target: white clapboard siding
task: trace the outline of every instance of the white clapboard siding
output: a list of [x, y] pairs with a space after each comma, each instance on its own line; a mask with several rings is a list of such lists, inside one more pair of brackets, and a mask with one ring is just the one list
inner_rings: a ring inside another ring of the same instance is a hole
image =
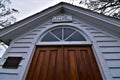
[[94, 34], [103, 33], [96, 30], [91, 31], [92, 34]]
[[120, 80], [120, 77], [114, 77], [113, 76], [114, 80]]
[[35, 35], [28, 35], [24, 36], [24, 38], [35, 38], [37, 36]]
[[26, 39], [24, 38], [28, 39], [26, 38], [30, 39], [34, 39], [36, 37], [37, 33], [31, 32], [27, 34], [20, 38]]
[[117, 40], [113, 38], [109, 37], [95, 37], [96, 41], [99, 42], [116, 42]]
[[114, 77], [119, 77], [120, 75], [120, 69], [110, 69], [113, 76]]
[[100, 42], [97, 44], [101, 47], [120, 47], [120, 43], [119, 43], [115, 41], [116, 42]]
[[87, 27], [86, 30], [92, 31], [96, 31], [96, 29], [92, 27]]
[[109, 37], [111, 36], [109, 36], [99, 32], [98, 33], [94, 32], [96, 33], [91, 32], [92, 35], [94, 35], [94, 37], [103, 37], [101, 38], [106, 37], [104, 38]]
[[100, 47], [101, 52], [120, 52], [120, 47]]
[[91, 34], [94, 33], [92, 34], [97, 33], [102, 33], [102, 32], [97, 30], [93, 28], [86, 28], [86, 30], [89, 30]]
[[110, 71], [114, 80], [120, 80], [120, 42], [118, 41], [117, 40], [117, 39], [99, 30], [98, 30], [91, 28], [86, 28], [89, 32], [90, 30], [91, 35], [93, 36], [97, 43], [101, 52], [102, 52], [102, 54], [106, 62], [106, 64], [107, 64]]
[[0, 73], [0, 80], [17, 80], [18, 78], [17, 74], [18, 76], [18, 74], [5, 73]]
[[39, 27], [34, 30], [41, 30], [47, 27], [45, 26], [47, 25], [43, 25]]
[[107, 54], [103, 54], [105, 59], [108, 60], [114, 60], [112, 59], [116, 60], [120, 59], [120, 53], [109, 53]]
[[10, 53], [15, 52], [13, 53], [17, 52], [15, 53], [19, 52], [17, 53], [21, 52], [25, 52], [29, 51], [29, 48], [23, 47], [19, 48], [15, 47], [14, 48], [10, 48], [9, 52], [12, 52]]
[[119, 71], [120, 65], [120, 59], [116, 60], [112, 59], [110, 60], [108, 60], [106, 61], [109, 67], [112, 68], [116, 68], [114, 67], [118, 68]]
[[36, 29], [31, 32], [33, 33], [37, 33], [41, 31], [41, 29], [39, 30], [40, 29]]
[[[38, 35], [42, 30], [43, 29], [46, 27], [39, 27], [35, 29], [34, 29], [31, 31], [23, 35], [17, 39], [9, 46], [9, 50], [7, 52], [5, 57], [4, 58], [4, 62], [7, 58], [8, 57], [22, 57], [22, 61], [20, 62], [19, 67], [18, 69], [3, 69], [1, 64], [0, 66], [0, 71], [1, 69], [0, 74], [0, 80], [18, 80], [18, 74], [19, 76], [22, 69], [24, 70], [23, 67], [24, 66], [26, 65], [27, 67], [27, 63], [23, 63], [26, 61], [24, 60], [28, 61], [30, 60], [26, 60], [31, 54], [29, 53], [32, 53], [31, 47], [32, 47], [34, 43], [35, 46], [35, 42], [37, 38], [36, 38]], [[23, 73], [24, 75], [24, 71], [22, 71]]]
[[80, 28], [81, 27], [89, 28], [86, 24], [80, 24]]
[[23, 57], [24, 58], [26, 53], [8, 53], [5, 57], [5, 58], [14, 56], [15, 57]]
[[20, 43], [18, 42], [10, 46], [15, 47], [30, 47], [31, 44], [29, 43]]
[[21, 71], [20, 70], [21, 67], [16, 68], [18, 69], [10, 69], [2, 68], [2, 66], [0, 66], [0, 73], [4, 73], [5, 75], [5, 73], [10, 74], [17, 74]]
[[17, 42], [33, 42], [35, 40], [31, 38], [23, 38], [16, 41]]

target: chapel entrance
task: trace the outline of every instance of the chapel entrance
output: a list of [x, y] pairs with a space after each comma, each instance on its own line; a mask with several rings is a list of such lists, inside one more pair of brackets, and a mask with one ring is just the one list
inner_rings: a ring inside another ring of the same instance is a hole
[[102, 80], [102, 78], [97, 64], [94, 56], [90, 46], [38, 46], [36, 49], [27, 75], [26, 80]]

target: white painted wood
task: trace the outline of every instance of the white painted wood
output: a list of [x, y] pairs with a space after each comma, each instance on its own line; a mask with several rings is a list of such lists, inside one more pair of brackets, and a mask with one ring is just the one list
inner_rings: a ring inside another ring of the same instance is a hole
[[105, 59], [110, 60], [119, 60], [120, 58], [120, 53], [115, 54], [117, 53], [110, 53], [108, 54], [103, 54]]
[[116, 66], [117, 70], [120, 70], [120, 60], [115, 60], [111, 59], [111, 60], [106, 61], [109, 67], [111, 68], [115, 68]]
[[21, 67], [18, 67], [18, 69], [4, 69], [6, 68], [2, 69], [2, 66], [0, 66], [0, 75], [2, 73], [3, 74], [7, 74], [5, 73], [10, 74], [16, 74], [16, 76], [19, 72]]
[[120, 47], [100, 47], [101, 52], [120, 52]]
[[120, 44], [117, 40], [117, 39], [110, 35], [103, 33], [103, 31], [101, 31], [91, 28], [87, 28], [85, 29], [89, 30], [92, 35], [97, 43], [98, 47], [100, 50], [101, 53], [102, 51], [102, 54], [106, 62], [106, 65], [103, 66], [105, 67], [107, 65], [109, 69], [110, 72], [109, 73], [113, 74], [111, 75], [113, 77], [113, 79], [119, 80], [120, 76], [120, 75], [116, 77], [113, 76], [112, 75], [115, 74], [119, 73], [115, 71], [114, 73], [110, 71], [112, 70], [110, 69], [114, 69], [114, 68], [119, 71], [120, 69], [120, 64], [119, 66], [120, 62], [119, 64], [120, 60], [120, 55], [119, 57], [120, 49]]
[[87, 41], [82, 41], [80, 42], [39, 42], [35, 44], [37, 45], [91, 45], [91, 42]]
[[17, 74], [13, 74], [3, 73], [1, 74], [0, 72], [0, 80], [17, 80], [18, 79], [18, 75]]
[[25, 48], [23, 47], [21, 48], [11, 48], [9, 52], [25, 52], [29, 51], [29, 48]]
[[36, 36], [37, 35], [32, 36], [34, 35], [27, 35], [23, 37], [26, 38], [35, 38]]
[[17, 57], [22, 57], [24, 59], [26, 57], [26, 53], [9, 53], [3, 58], [6, 59], [8, 58], [6, 57], [14, 57], [12, 56]]
[[95, 37], [96, 41], [99, 42], [113, 42], [118, 41], [116, 39], [109, 37]]
[[33, 42], [34, 40], [35, 39], [27, 38], [23, 38], [16, 41], [17, 42]]
[[120, 69], [110, 69], [112, 73], [113, 77], [119, 77], [120, 75]]
[[101, 32], [97, 30], [92, 27], [92, 28], [87, 26], [86, 30], [89, 30], [91, 32], [89, 33], [96, 32]]
[[91, 34], [95, 37], [109, 37], [109, 36], [101, 32], [91, 32]]
[[106, 42], [98, 42], [98, 44], [100, 47], [104, 47], [107, 46], [105, 47], [109, 46], [108, 47], [112, 46], [116, 47], [120, 47], [120, 43], [116, 42], [117, 41], [113, 42], [108, 42], [110, 41]]
[[24, 44], [20, 43], [16, 43], [10, 46], [13, 47], [30, 47], [31, 44], [29, 43], [22, 43]]
[[114, 77], [114, 80], [120, 80], [120, 77]]

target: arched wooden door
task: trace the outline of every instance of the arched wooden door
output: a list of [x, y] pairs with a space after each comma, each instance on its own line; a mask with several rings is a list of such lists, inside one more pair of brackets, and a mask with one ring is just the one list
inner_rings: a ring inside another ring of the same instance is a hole
[[40, 46], [42, 47], [37, 47], [32, 60], [29, 70], [27, 75], [26, 80], [102, 80], [102, 78], [99, 71], [97, 64], [95, 60], [95, 58], [92, 51], [90, 47], [84, 46], [71, 46], [73, 47], [67, 46], [56, 46], [52, 47], [50, 46], [46, 47]]

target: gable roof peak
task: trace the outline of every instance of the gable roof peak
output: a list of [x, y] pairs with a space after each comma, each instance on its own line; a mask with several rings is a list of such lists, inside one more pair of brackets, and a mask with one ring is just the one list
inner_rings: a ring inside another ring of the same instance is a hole
[[[98, 28], [100, 28], [104, 27], [104, 30], [108, 31], [109, 28], [109, 31], [112, 30], [111, 32], [113, 32], [116, 36], [120, 37], [120, 35], [117, 33], [120, 33], [120, 21], [112, 18], [108, 17], [105, 16], [91, 11], [87, 9], [85, 9], [81, 7], [73, 5], [69, 3], [63, 2], [61, 2], [57, 4], [46, 9], [45, 9], [42, 11], [32, 15], [32, 16], [26, 18], [22, 20], [15, 23], [16, 24], [11, 25], [8, 27], [6, 27], [1, 30], [0, 31], [0, 40], [5, 42], [7, 45], [9, 41], [14, 39], [23, 34], [27, 31], [31, 30], [32, 29], [36, 27], [34, 26], [39, 24], [37, 23], [41, 24], [47, 20], [49, 19], [47, 18], [49, 18], [56, 15], [56, 14], [65, 12], [66, 13], [72, 14], [72, 16], [76, 16], [81, 19], [92, 24], [100, 25], [102, 25]], [[97, 24], [96, 23], [97, 21]]]

